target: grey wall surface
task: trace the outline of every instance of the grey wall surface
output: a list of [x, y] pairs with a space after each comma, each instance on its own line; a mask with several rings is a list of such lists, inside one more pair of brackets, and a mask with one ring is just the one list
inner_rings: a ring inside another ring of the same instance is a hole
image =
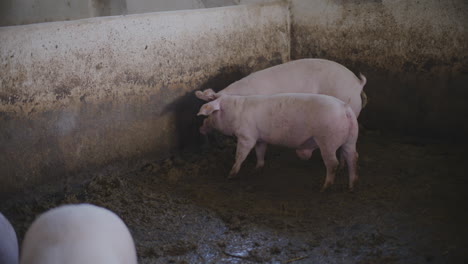
[[39, 1], [35, 0], [0, 0], [0, 26], [22, 25], [34, 23], [73, 20], [94, 17], [144, 13], [154, 12], [209, 8], [243, 4], [274, 2], [278, 0], [43, 0]]
[[127, 13], [130, 14], [166, 11], [183, 10], [205, 8], [205, 6], [201, 0], [182, 0], [164, 1], [142, 0], [127, 0]]
[[197, 140], [199, 120], [195, 116], [201, 103], [193, 94], [193, 90], [210, 87], [220, 89], [250, 72], [289, 60], [289, 42], [288, 7], [283, 4], [267, 4], [186, 11], [89, 19], [76, 21], [47, 23], [0, 28], [0, 77], [0, 193], [14, 190], [39, 183], [63, 178], [83, 169], [102, 165], [112, 161], [129, 159], [146, 155], [166, 155], [177, 147]]
[[39, 1], [35, 0], [2, 0], [0, 3], [0, 26], [22, 25], [34, 23], [73, 20], [92, 17], [120, 15], [167, 11], [194, 9], [209, 7], [226, 6], [234, 3], [223, 1], [214, 1], [219, 4], [212, 3], [208, 0], [206, 6], [202, 0], [173, 0], [169, 1], [165, 0], [43, 0]]
[[356, 1], [324, 0], [311, 2], [306, 0], [291, 0], [292, 19], [291, 54], [292, 59], [311, 57], [328, 58], [342, 63], [356, 72], [361, 71], [367, 76], [368, 83], [364, 89], [370, 98], [368, 107], [361, 114], [360, 121], [369, 127], [397, 131], [406, 134], [464, 138], [468, 131], [468, 105], [465, 101], [468, 95], [468, 2], [461, 0], [440, 1], [436, 0], [420, 1], [416, 0], [402, 1]]
[[90, 3], [88, 0], [84, 1], [72, 0], [68, 1], [46, 0], [39, 1], [31, 0], [2, 0], [0, 3], [0, 26], [20, 25], [27, 24], [54, 21], [59, 21], [86, 18], [90, 17]]

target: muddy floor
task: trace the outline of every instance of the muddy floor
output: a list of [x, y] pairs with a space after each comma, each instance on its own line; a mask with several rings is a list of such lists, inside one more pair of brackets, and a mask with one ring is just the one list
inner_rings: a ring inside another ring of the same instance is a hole
[[58, 193], [48, 193], [20, 195], [1, 201], [0, 209], [13, 223], [21, 241], [27, 228], [37, 215], [52, 207], [66, 203], [91, 203], [109, 208], [123, 218], [134, 237], [140, 263], [468, 263], [468, 195], [467, 154], [462, 145], [397, 137], [369, 132], [360, 136], [358, 145], [360, 182], [354, 192], [348, 192], [346, 170], [340, 173], [335, 184], [330, 191], [323, 193], [318, 192], [325, 176], [325, 168], [317, 151], [310, 161], [302, 161], [295, 156], [294, 150], [270, 147], [267, 152], [265, 169], [254, 171], [255, 158], [252, 152], [241, 170], [239, 180], [225, 180], [233, 162], [235, 147], [234, 141], [218, 135], [197, 151], [189, 151], [162, 161], [143, 160], [130, 167], [116, 164], [89, 176], [94, 179], [80, 186], [69, 187]]

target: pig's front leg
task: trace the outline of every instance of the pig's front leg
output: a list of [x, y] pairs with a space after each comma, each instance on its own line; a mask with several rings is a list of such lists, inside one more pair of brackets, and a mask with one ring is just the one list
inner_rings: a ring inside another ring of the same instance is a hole
[[256, 154], [257, 160], [256, 169], [262, 168], [264, 165], [264, 159], [267, 146], [267, 143], [258, 141], [255, 147]]
[[251, 150], [255, 145], [256, 141], [250, 138], [244, 137], [238, 137], [237, 147], [236, 154], [236, 158], [235, 163], [232, 168], [228, 177], [228, 179], [235, 178], [240, 169], [241, 166], [244, 161]]

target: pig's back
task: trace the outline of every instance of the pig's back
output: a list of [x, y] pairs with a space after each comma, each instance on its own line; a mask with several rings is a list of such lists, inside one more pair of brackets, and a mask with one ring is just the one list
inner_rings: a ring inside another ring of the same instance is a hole
[[332, 61], [321, 59], [301, 59], [278, 65], [253, 73], [246, 77], [230, 85], [219, 93], [234, 95], [268, 95], [282, 93], [302, 93], [323, 94], [333, 96], [343, 101], [358, 100], [360, 105], [360, 95], [362, 88], [360, 80], [348, 69], [342, 65]]
[[320, 94], [298, 93], [277, 93], [279, 94], [267, 95], [238, 96], [238, 98], [245, 98], [247, 103], [247, 108], [249, 105], [262, 107], [266, 110], [273, 111], [290, 115], [297, 112], [309, 112], [308, 116], [317, 118], [320, 116], [324, 115], [323, 111], [331, 111], [341, 109], [343, 109], [346, 103], [339, 99], [332, 96]]

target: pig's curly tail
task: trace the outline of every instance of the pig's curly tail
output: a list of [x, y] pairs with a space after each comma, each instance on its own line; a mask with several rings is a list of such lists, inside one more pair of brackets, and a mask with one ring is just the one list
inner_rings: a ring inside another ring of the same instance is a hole
[[362, 89], [360, 95], [362, 103], [361, 104], [361, 109], [365, 108], [368, 102], [368, 98], [365, 92], [364, 91], [363, 87], [364, 87], [367, 81], [366, 77], [361, 73], [359, 73], [360, 84], [361, 84]]

